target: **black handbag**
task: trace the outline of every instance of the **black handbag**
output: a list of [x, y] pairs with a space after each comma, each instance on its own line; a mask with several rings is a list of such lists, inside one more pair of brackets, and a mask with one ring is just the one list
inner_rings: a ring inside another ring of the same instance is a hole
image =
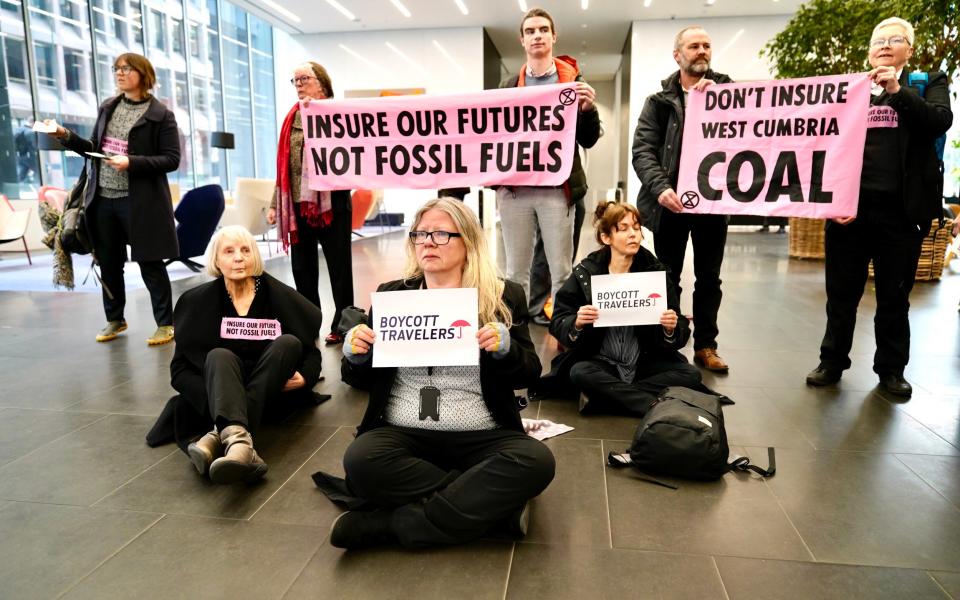
[[92, 252], [92, 244], [85, 218], [84, 198], [87, 182], [87, 171], [85, 167], [68, 197], [58, 225], [57, 233], [62, 249], [68, 253], [86, 255]]

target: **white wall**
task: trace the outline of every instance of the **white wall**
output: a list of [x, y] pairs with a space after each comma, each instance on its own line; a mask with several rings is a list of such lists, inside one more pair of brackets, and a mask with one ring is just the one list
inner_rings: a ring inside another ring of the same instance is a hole
[[[672, 55], [674, 37], [679, 30], [690, 25], [702, 25], [711, 36], [713, 48], [712, 69], [727, 74], [737, 81], [773, 79], [768, 64], [759, 54], [760, 49], [787, 25], [790, 15], [776, 16], [673, 20], [633, 21], [630, 98], [630, 131], [623, 132], [621, 149], [630, 157], [633, 138], [633, 131], [646, 98], [651, 94], [661, 90], [661, 80], [679, 69]], [[640, 181], [630, 167], [627, 182], [627, 198], [634, 202], [640, 187]]]
[[[476, 27], [433, 29], [376, 31], [315, 34], [292, 36], [277, 30], [275, 38], [275, 60], [278, 107], [278, 129], [286, 113], [296, 100], [296, 95], [289, 81], [296, 66], [307, 60], [313, 60], [323, 65], [330, 74], [336, 97], [343, 97], [345, 91], [396, 88], [424, 88], [427, 94], [449, 94], [483, 90], [483, 29]], [[436, 190], [392, 190], [384, 190], [384, 211], [405, 213], [408, 223], [416, 210], [425, 200], [436, 196]], [[387, 46], [387, 41], [410, 59], [415, 65], [408, 63]], [[434, 40], [440, 44], [457, 63], [453, 65], [434, 44]], [[352, 55], [344, 47], [363, 58]]]
[[618, 146], [615, 113], [615, 80], [589, 82], [596, 92], [596, 105], [599, 112], [604, 134], [593, 148], [585, 151], [584, 162], [589, 187], [586, 202], [588, 211], [595, 200], [604, 198], [608, 189], [615, 186], [615, 166], [616, 162], [615, 157]]

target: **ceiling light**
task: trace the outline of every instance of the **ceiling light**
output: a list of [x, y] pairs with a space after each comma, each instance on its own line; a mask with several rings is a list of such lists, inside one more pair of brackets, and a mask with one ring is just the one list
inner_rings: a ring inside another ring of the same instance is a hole
[[525, 0], [518, 0], [518, 4], [521, 11], [525, 13], [528, 12], [528, 8]]
[[457, 6], [463, 15], [468, 15], [469, 11], [463, 0], [454, 0]]
[[261, 0], [263, 4], [279, 13], [295, 23], [299, 23], [303, 20], [300, 17], [272, 0]]
[[465, 70], [449, 53], [437, 40], [433, 40], [433, 44], [437, 49], [461, 74], [465, 74]]
[[390, 1], [404, 17], [411, 18], [411, 13], [403, 3], [399, 0], [390, 0]]
[[709, 6], [713, 5], [714, 4], [716, 0], [706, 0], [706, 5]]
[[589, 0], [581, 0], [581, 6], [582, 10], [587, 10], [589, 6]]
[[385, 42], [385, 45], [398, 56], [410, 65], [422, 73], [425, 73], [426, 71], [423, 66], [418, 63], [413, 59], [401, 51], [399, 49], [389, 42]]
[[375, 69], [379, 69], [378, 65], [341, 43], [337, 45], [344, 51], [356, 59], [365, 64]]
[[352, 21], [357, 21], [358, 19], [354, 14], [336, 0], [325, 0], [328, 4], [339, 12], [348, 19]]
[[642, 5], [646, 8], [648, 8], [651, 6], [652, 2], [652, 0], [644, 0], [644, 4]]

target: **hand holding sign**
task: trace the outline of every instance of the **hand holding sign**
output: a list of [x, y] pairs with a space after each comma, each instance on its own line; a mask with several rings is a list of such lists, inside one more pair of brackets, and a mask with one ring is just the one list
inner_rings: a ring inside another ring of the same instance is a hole
[[671, 211], [671, 212], [678, 213], [682, 212], [683, 207], [679, 198], [676, 193], [672, 188], [669, 188], [661, 193], [658, 199], [659, 204]]
[[587, 111], [592, 109], [595, 104], [595, 90], [590, 85], [585, 82], [580, 81], [575, 83], [575, 89], [580, 103], [578, 108], [582, 111]]
[[349, 337], [345, 342], [350, 345], [352, 354], [358, 355], [367, 354], [371, 349], [375, 342], [376, 336], [375, 332], [365, 324], [360, 324], [352, 330]]
[[884, 88], [888, 94], [894, 94], [899, 92], [901, 87], [897, 78], [895, 68], [891, 66], [881, 66], [869, 71], [869, 79], [876, 84]]
[[106, 159], [106, 164], [112, 168], [118, 171], [126, 171], [129, 167], [129, 158], [126, 156], [113, 156]]
[[678, 317], [675, 311], [671, 309], [668, 309], [661, 314], [660, 319], [660, 323], [667, 335], [672, 335], [678, 323]]
[[591, 325], [596, 322], [596, 321], [599, 316], [599, 311], [594, 305], [583, 305], [578, 310], [575, 322], [575, 328], [580, 330], [587, 325]]

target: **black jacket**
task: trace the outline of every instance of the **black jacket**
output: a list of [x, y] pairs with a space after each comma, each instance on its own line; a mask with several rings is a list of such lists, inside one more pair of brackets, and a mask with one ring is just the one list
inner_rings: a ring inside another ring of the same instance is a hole
[[[497, 424], [504, 429], [523, 430], [519, 413], [520, 407], [514, 391], [529, 387], [537, 381], [541, 371], [541, 364], [531, 340], [528, 328], [527, 302], [521, 286], [506, 280], [502, 298], [511, 312], [513, 324], [510, 330], [510, 350], [506, 356], [498, 359], [486, 352], [480, 352], [480, 364], [481, 393], [490, 412]], [[370, 361], [363, 365], [351, 364], [344, 359], [345, 368], [357, 377], [370, 381], [370, 393], [368, 407], [357, 431], [358, 434], [386, 424], [382, 418], [397, 372], [397, 368], [373, 368]], [[419, 290], [422, 285], [422, 277], [408, 280], [397, 280], [381, 284], [377, 291]], [[370, 323], [374, 319], [371, 310]]]
[[[538, 387], [538, 392], [572, 391], [569, 380], [569, 369], [577, 362], [594, 358], [599, 355], [608, 328], [598, 328], [588, 325], [573, 339], [577, 312], [581, 306], [592, 304], [591, 276], [609, 274], [610, 248], [606, 246], [586, 256], [574, 269], [570, 277], [556, 294], [554, 310], [549, 331], [567, 350], [553, 359], [551, 372]], [[669, 277], [667, 277], [667, 306], [678, 314], [678, 321], [673, 338], [669, 340], [664, 336], [662, 327], [658, 325], [633, 326], [642, 351], [638, 358], [638, 364], [647, 361], [665, 361], [688, 362], [678, 351], [685, 346], [690, 336], [689, 320], [680, 313], [679, 298]], [[669, 271], [650, 251], [641, 247], [633, 261], [630, 272]]]
[[[178, 126], [173, 112], [155, 98], [151, 98], [149, 107], [132, 128], [128, 136], [130, 224], [129, 240], [132, 261], [152, 261], [179, 257], [179, 252], [171, 198], [166, 173], [176, 171], [181, 163]], [[71, 131], [61, 142], [65, 147], [83, 156], [85, 152], [99, 151], [107, 124], [122, 96], [116, 96], [103, 102], [99, 108], [93, 135], [90, 139], [81, 138]], [[87, 159], [88, 184], [85, 190], [84, 202], [87, 211], [95, 200], [101, 159]], [[92, 218], [88, 224], [93, 237], [98, 236]]]
[[933, 219], [942, 216], [942, 186], [943, 180], [938, 158], [935, 152], [934, 142], [951, 127], [953, 117], [950, 106], [949, 83], [946, 73], [940, 72], [929, 72], [925, 92], [922, 97], [917, 89], [908, 85], [908, 73], [905, 67], [899, 81], [902, 89], [889, 97], [889, 105], [897, 112], [899, 120], [898, 143], [902, 172], [902, 190], [904, 206], [908, 218], [926, 231]]
[[[203, 369], [208, 352], [220, 345], [221, 307], [223, 279], [219, 278], [186, 291], [177, 302], [174, 313], [176, 348], [171, 364], [171, 385], [198, 411], [205, 415], [207, 408], [207, 397]], [[291, 288], [264, 272], [260, 285], [265, 286], [270, 299], [270, 303], [283, 332], [295, 335], [304, 347], [301, 362], [297, 369], [305, 379], [304, 390], [311, 390], [318, 381], [321, 369], [321, 354], [316, 344], [322, 319], [321, 310]]]
[[[658, 230], [662, 208], [657, 199], [667, 189], [676, 189], [678, 177], [684, 117], [683, 92], [680, 86], [680, 72], [678, 71], [662, 81], [662, 91], [651, 95], [647, 98], [638, 120], [632, 148], [633, 166], [642, 184], [637, 201], [637, 206], [643, 216], [644, 225], [654, 232]], [[729, 76], [708, 69], [704, 77], [720, 84], [733, 82]]]

